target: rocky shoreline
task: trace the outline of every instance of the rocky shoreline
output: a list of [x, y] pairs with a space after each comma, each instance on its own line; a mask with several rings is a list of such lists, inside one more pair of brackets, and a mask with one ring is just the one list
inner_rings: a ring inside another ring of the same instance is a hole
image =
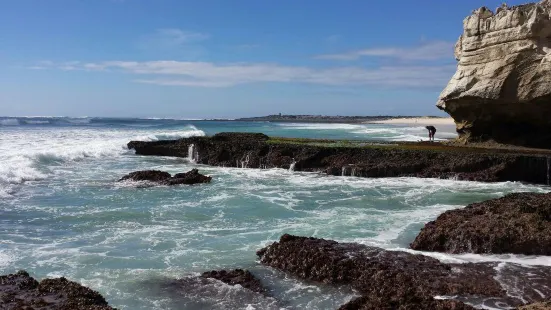
[[0, 276], [0, 309], [9, 309], [17, 310], [22, 309], [61, 310], [73, 310], [77, 309], [86, 310], [116, 310], [110, 307], [105, 299], [97, 292], [81, 285], [63, 278], [51, 279], [45, 279], [39, 282], [34, 279], [25, 271], [20, 271], [14, 274]]
[[210, 137], [194, 137], [177, 140], [148, 142], [142, 141], [130, 141], [127, 147], [135, 150], [137, 155], [183, 157], [200, 164], [225, 167], [254, 168], [280, 168], [298, 171], [323, 172], [332, 175], [380, 178], [389, 177], [451, 178], [462, 180], [489, 182], [514, 181], [546, 185], [550, 183], [551, 153], [545, 150], [537, 151], [473, 148], [446, 145], [437, 143], [372, 143], [356, 141], [272, 138], [260, 133], [220, 133]]
[[[481, 307], [496, 309], [551, 310], [551, 266], [527, 266], [506, 262], [447, 263], [426, 255], [369, 246], [357, 243], [340, 243], [336, 241], [283, 234], [279, 240], [257, 251], [258, 262], [266, 267], [277, 269], [301, 281], [349, 287], [359, 296], [340, 306], [340, 310], [413, 309], [466, 310]], [[427, 223], [410, 247], [416, 250], [455, 253], [515, 253], [529, 255], [550, 255], [551, 251], [551, 218], [549, 210], [551, 194], [519, 193], [470, 205], [462, 209], [447, 211], [434, 221]], [[0, 277], [0, 309], [75, 309], [106, 310], [113, 309], [99, 293], [64, 278], [37, 281], [24, 271]], [[207, 271], [200, 275], [164, 281], [161, 286], [163, 294], [176, 299], [191, 295], [225, 299], [226, 294], [213, 294], [228, 287], [240, 287], [234, 294], [230, 309], [244, 300], [261, 300], [272, 309], [278, 309], [285, 301], [274, 298], [261, 280], [247, 269]]]
[[495, 254], [508, 253], [528, 255], [551, 255], [551, 194], [523, 193], [515, 193], [504, 197], [473, 204], [461, 209], [447, 211], [434, 221], [427, 223], [415, 240], [411, 245], [412, 249], [423, 251], [431, 251], [453, 253], [466, 253]]
[[491, 141], [502, 143], [535, 147], [551, 147], [551, 123], [546, 116], [550, 111], [551, 86], [549, 40], [549, 33], [551, 29], [551, 0], [542, 1], [509, 7], [505, 3], [493, 11], [485, 6], [476, 10], [463, 21], [463, 31], [455, 46], [455, 57], [458, 62], [457, 70], [447, 86], [440, 95], [437, 107], [451, 115], [456, 122], [459, 139], [464, 142]]
[[[336, 285], [350, 285], [359, 292], [362, 296], [344, 305], [339, 309], [474, 309], [469, 303], [482, 303], [486, 306], [503, 308], [522, 306], [525, 302], [529, 303], [538, 302], [551, 296], [551, 267], [541, 267], [536, 270], [513, 264], [487, 263], [447, 264], [423, 255], [416, 255], [399, 251], [390, 251], [354, 243], [340, 243], [329, 240], [294, 236], [285, 234], [280, 240], [256, 252], [262, 264], [284, 271], [300, 279]], [[517, 287], [522, 300], [511, 296], [506, 288]], [[532, 272], [533, 276], [526, 276], [528, 271]]]
[[[279, 240], [257, 251], [259, 262], [264, 266], [280, 270], [301, 281], [351, 287], [359, 296], [340, 306], [339, 310], [412, 309], [469, 310], [483, 306], [491, 309], [550, 310], [551, 286], [551, 266], [524, 266], [511, 263], [490, 262], [482, 263], [444, 263], [434, 258], [419, 254], [387, 250], [355, 243], [340, 243], [335, 241], [309, 237], [302, 237], [285, 234]], [[1, 309], [62, 309], [113, 310], [99, 293], [64, 278], [36, 281], [23, 271], [0, 277], [0, 293]], [[211, 270], [198, 276], [165, 281], [162, 285], [163, 291], [174, 298], [183, 294], [201, 295], [221, 289], [211, 281], [244, 288], [235, 297], [238, 304], [241, 298], [256, 298], [270, 301], [270, 309], [277, 309], [280, 301], [270, 296], [270, 288], [264, 286], [261, 280], [248, 270]], [[223, 294], [217, 298], [225, 298]]]

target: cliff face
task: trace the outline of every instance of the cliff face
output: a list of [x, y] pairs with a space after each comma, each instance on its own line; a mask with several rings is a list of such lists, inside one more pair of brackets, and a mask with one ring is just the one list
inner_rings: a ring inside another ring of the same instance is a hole
[[457, 42], [455, 49], [455, 56], [458, 61], [457, 71], [441, 94], [437, 106], [448, 113], [455, 119], [460, 140], [465, 142], [491, 140], [502, 143], [546, 147], [551, 146], [551, 50], [551, 0], [508, 8], [504, 6], [498, 8], [495, 13], [483, 6], [464, 20], [464, 31]]

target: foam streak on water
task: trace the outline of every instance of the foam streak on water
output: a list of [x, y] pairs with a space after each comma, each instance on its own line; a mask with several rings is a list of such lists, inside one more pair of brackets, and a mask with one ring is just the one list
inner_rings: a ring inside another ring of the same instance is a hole
[[[354, 297], [354, 293], [346, 289], [307, 284], [260, 265], [256, 261], [255, 251], [287, 233], [374, 245], [393, 250], [405, 250], [423, 225], [445, 211], [517, 191], [547, 192], [549, 188], [515, 183], [483, 183], [411, 178], [370, 179], [321, 175], [277, 169], [248, 169], [199, 166], [184, 158], [138, 157], [124, 147], [129, 140], [175, 138], [224, 131], [261, 131], [274, 135], [299, 136], [310, 129], [288, 129], [293, 126], [267, 125], [263, 123], [208, 123], [166, 120], [122, 121], [104, 121], [99, 126], [94, 118], [87, 124], [67, 125], [38, 124], [0, 127], [0, 274], [26, 269], [39, 278], [50, 276], [66, 276], [100, 291], [113, 306], [122, 309], [190, 309], [199, 308], [232, 309], [239, 303], [245, 308], [334, 309]], [[252, 296], [241, 290], [216, 283], [203, 288], [192, 283], [186, 294], [164, 294], [157, 289], [168, 279], [175, 279], [217, 268], [248, 268], [259, 276], [279, 302]], [[193, 167], [214, 178], [209, 185], [141, 188], [131, 184], [119, 184], [115, 181], [128, 172], [144, 169], [159, 169], [173, 173], [189, 171]], [[433, 253], [440, 260], [454, 262], [481, 261], [513, 262], [528, 265], [551, 265], [551, 257], [452, 255]], [[326, 135], [315, 132], [320, 138], [345, 137], [358, 128], [354, 127], [344, 133], [336, 129], [325, 129]], [[510, 287], [511, 294], [515, 293], [515, 287]]]

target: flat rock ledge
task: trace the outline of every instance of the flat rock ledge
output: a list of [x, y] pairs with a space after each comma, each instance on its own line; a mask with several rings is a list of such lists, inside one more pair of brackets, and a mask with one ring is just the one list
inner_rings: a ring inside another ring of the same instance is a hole
[[50, 279], [45, 279], [39, 282], [33, 278], [25, 271], [20, 271], [14, 274], [0, 276], [0, 309], [13, 310], [25, 309], [26, 310], [36, 309], [45, 310], [114, 310], [99, 293], [75, 282], [70, 281], [64, 278]]
[[[285, 234], [276, 242], [256, 252], [262, 264], [287, 272], [301, 279], [331, 284], [350, 285], [362, 295], [339, 308], [342, 309], [474, 309], [469, 303], [475, 305], [519, 307], [526, 303], [540, 302], [551, 295], [551, 268], [547, 267], [530, 268], [512, 264], [490, 263], [445, 264], [433, 258], [397, 251], [390, 251], [354, 243], [339, 243], [334, 241], [314, 238], [300, 237]], [[514, 283], [519, 288], [523, 301], [508, 296], [507, 286]], [[534, 274], [527, 276], [529, 270]], [[440, 295], [442, 299], [434, 299]]]
[[133, 149], [137, 155], [156, 156], [169, 156], [186, 158], [198, 164], [223, 167], [256, 168], [262, 169], [281, 168], [296, 171], [320, 172], [332, 175], [376, 178], [381, 177], [406, 177], [439, 178], [487, 182], [516, 181], [548, 185], [551, 181], [548, 172], [551, 167], [551, 153], [541, 150], [537, 152], [513, 149], [490, 149], [459, 147], [435, 143], [371, 143], [359, 141], [304, 139], [278, 138], [254, 133], [220, 133], [210, 137], [193, 137], [176, 140], [158, 141], [132, 141], [127, 144], [128, 148]]
[[230, 270], [231, 271], [224, 270], [212, 271], [206, 272], [201, 275], [202, 278], [210, 278], [218, 280], [232, 286], [236, 285], [240, 285], [245, 288], [257, 293], [266, 294], [266, 289], [262, 285], [259, 279], [258, 279], [249, 271], [240, 269]]
[[174, 185], [185, 184], [187, 185], [205, 183], [211, 183], [212, 177], [203, 175], [198, 172], [198, 169], [192, 169], [191, 171], [184, 173], [178, 173], [173, 176], [167, 172], [156, 170], [148, 170], [133, 172], [129, 174], [122, 177], [118, 182], [125, 181], [145, 181], [155, 183], [161, 185]]
[[496, 254], [509, 253], [529, 255], [551, 255], [551, 194], [527, 193], [514, 193], [501, 198], [472, 204], [462, 209], [446, 211], [435, 220], [426, 224], [410, 247], [415, 250], [454, 253], [492, 253]]

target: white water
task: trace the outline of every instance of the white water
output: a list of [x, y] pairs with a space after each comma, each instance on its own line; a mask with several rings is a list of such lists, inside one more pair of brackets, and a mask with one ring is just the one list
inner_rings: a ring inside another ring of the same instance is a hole
[[81, 161], [88, 159], [97, 159], [106, 158], [111, 160], [133, 152], [127, 149], [126, 144], [131, 140], [152, 141], [174, 139], [202, 135], [206, 133], [192, 126], [180, 130], [166, 131], [142, 131], [94, 129], [72, 128], [65, 128], [53, 130], [45, 130], [41, 128], [27, 128], [0, 135], [0, 197], [10, 196], [14, 190], [14, 186], [29, 181], [43, 180], [53, 174], [64, 173], [64, 166], [77, 164]]
[[[448, 180], [406, 178], [373, 179], [329, 176], [278, 169], [248, 169], [198, 166], [188, 159], [136, 156], [124, 147], [131, 140], [155, 140], [205, 134], [200, 127], [184, 126], [177, 128], [137, 127], [126, 124], [115, 127], [65, 127], [55, 128], [15, 126], [3, 126], [0, 139], [0, 272], [7, 273], [25, 268], [36, 277], [65, 276], [100, 291], [112, 305], [122, 309], [232, 309], [244, 304], [244, 308], [268, 309], [274, 307], [289, 309], [334, 309], [354, 296], [349, 290], [305, 283], [258, 264], [254, 252], [286, 233], [373, 245], [387, 249], [411, 251], [406, 248], [423, 225], [447, 210], [463, 207], [467, 204], [521, 191], [548, 192], [549, 188], [509, 182], [501, 183], [483, 183]], [[245, 291], [215, 283], [203, 289], [196, 285], [177, 296], [159, 294], [150, 282], [163, 283], [163, 278], [175, 279], [219, 268], [246, 268], [253, 271], [283, 304], [251, 296]], [[173, 173], [189, 171], [192, 167], [214, 177], [211, 184], [198, 186], [138, 188], [119, 184], [115, 181], [128, 172], [146, 169], [158, 169]], [[493, 261], [518, 263], [526, 266], [551, 265], [551, 258], [546, 256], [494, 255], [450, 255], [439, 253], [422, 253], [449, 262], [472, 262]], [[237, 166], [247, 168], [246, 155]], [[294, 129], [280, 129], [279, 135]], [[332, 133], [338, 129], [322, 129]]]
[[198, 154], [196, 150], [195, 151], [195, 146], [196, 145], [192, 144], [188, 147], [188, 154], [187, 159], [188, 159], [190, 163], [196, 163], [196, 162], [198, 158]]

